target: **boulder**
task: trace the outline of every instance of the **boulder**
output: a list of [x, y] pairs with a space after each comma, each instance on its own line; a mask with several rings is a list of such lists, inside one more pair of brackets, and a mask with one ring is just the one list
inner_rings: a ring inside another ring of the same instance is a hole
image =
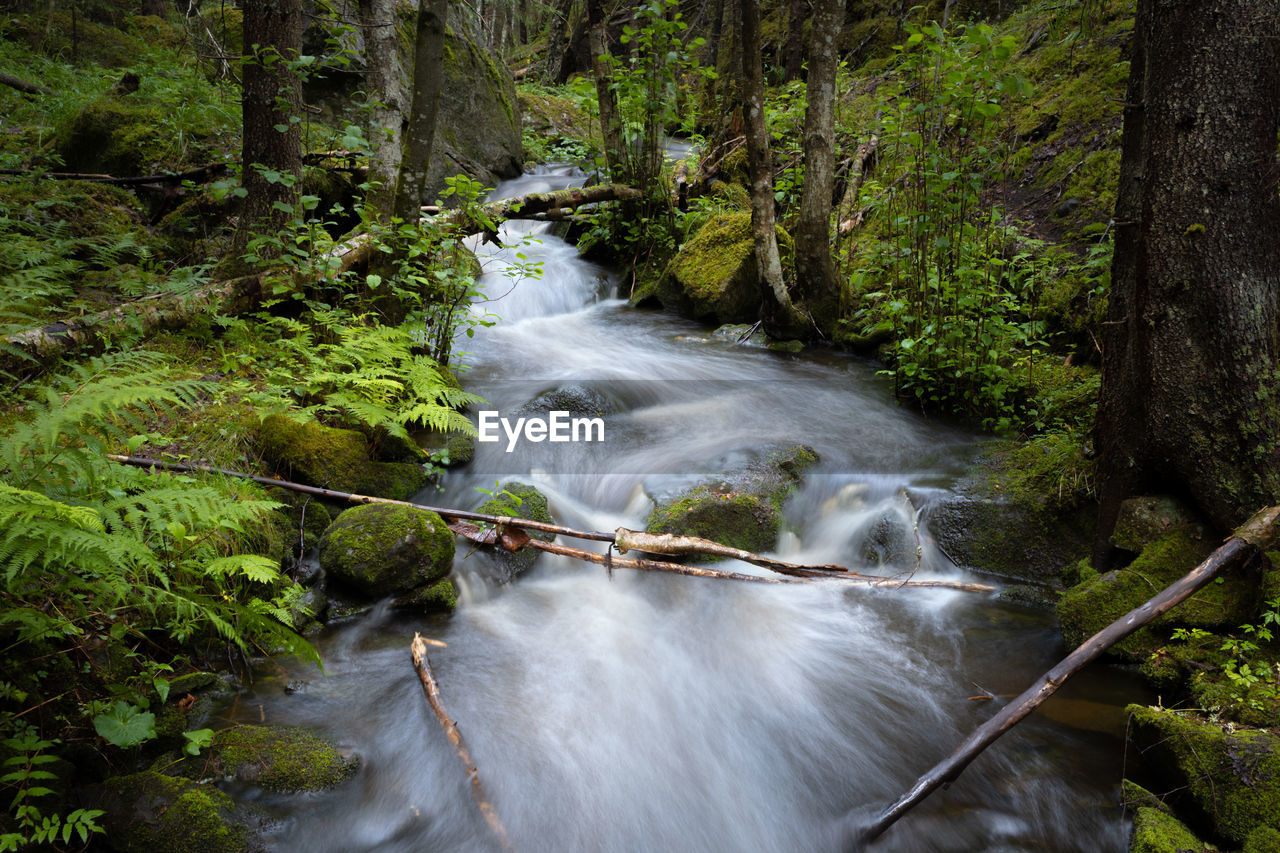
[[811, 447], [797, 445], [769, 454], [764, 460], [722, 480], [698, 485], [658, 504], [646, 527], [646, 532], [697, 536], [756, 553], [774, 548], [781, 527], [783, 502], [799, 482], [804, 472], [819, 459]]
[[[722, 323], [750, 323], [758, 319], [761, 305], [759, 276], [754, 255], [750, 212], [720, 214], [712, 217], [678, 252], [656, 284], [653, 294], [665, 308], [695, 320]], [[780, 249], [786, 257], [793, 251], [793, 244], [789, 235], [779, 225], [778, 234]]]
[[[491, 515], [518, 517], [554, 524], [556, 520], [551, 516], [545, 495], [532, 485], [516, 482], [503, 483], [503, 491], [481, 504], [475, 511]], [[496, 548], [489, 552], [493, 556], [494, 576], [499, 583], [508, 582], [531, 567], [541, 552], [527, 547], [518, 551], [511, 552]], [[555, 534], [530, 530], [530, 535], [543, 541], [552, 541]]]
[[1249, 839], [1266, 836], [1265, 830], [1280, 831], [1280, 734], [1262, 730], [1237, 728], [1232, 731], [1190, 715], [1160, 708], [1131, 705], [1126, 709], [1130, 715], [1129, 738], [1141, 752], [1144, 767], [1154, 780], [1149, 787], [1156, 791], [1170, 791], [1168, 799], [1193, 826], [1209, 828], [1214, 835], [1238, 847]]
[[376, 462], [371, 458], [366, 438], [357, 431], [327, 427], [316, 422], [299, 423], [281, 413], [265, 418], [259, 428], [258, 443], [266, 462], [290, 479], [334, 490], [402, 500], [407, 500], [430, 484], [431, 476], [421, 465], [404, 462]]
[[317, 791], [332, 788], [352, 775], [359, 766], [359, 758], [344, 755], [331, 743], [309, 730], [297, 727], [258, 725], [241, 725], [221, 730], [215, 734], [211, 746], [211, 759], [187, 763], [200, 765], [202, 779], [217, 778], [231, 778], [277, 792]]
[[370, 598], [414, 592], [435, 585], [450, 571], [454, 555], [454, 537], [437, 513], [411, 507], [385, 504], [367, 504], [351, 508], [341, 513], [325, 532], [320, 542], [320, 562], [329, 579], [357, 594]]
[[1198, 853], [1211, 849], [1196, 837], [1188, 827], [1171, 814], [1154, 808], [1140, 806], [1135, 814], [1129, 850], [1133, 853], [1181, 853], [1186, 850]]
[[168, 776], [153, 770], [105, 780], [93, 793], [94, 806], [106, 811], [100, 820], [112, 849], [126, 853], [185, 853], [196, 850], [212, 853], [238, 853], [255, 848], [249, 827], [235, 820], [233, 802], [229, 796], [214, 786], [200, 784], [189, 779]]

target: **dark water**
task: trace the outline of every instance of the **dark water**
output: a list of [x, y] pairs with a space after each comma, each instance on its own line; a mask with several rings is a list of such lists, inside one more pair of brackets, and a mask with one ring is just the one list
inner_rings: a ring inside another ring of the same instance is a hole
[[[227, 716], [238, 719], [315, 726], [364, 759], [359, 775], [334, 791], [295, 798], [240, 791], [279, 818], [270, 839], [278, 851], [479, 851], [493, 848], [456, 757], [425, 701], [407, 652], [414, 630], [448, 642], [431, 656], [447, 708], [458, 722], [516, 850], [528, 851], [831, 851], [844, 849], [851, 822], [889, 802], [1063, 653], [1050, 618], [982, 595], [952, 591], [756, 585], [619, 572], [547, 555], [510, 587], [486, 580], [490, 556], [459, 550], [454, 572], [462, 601], [453, 617], [410, 617], [381, 609], [328, 631], [321, 639], [325, 674], [301, 667], [265, 673]], [[500, 322], [469, 341], [467, 385], [506, 416], [543, 391], [567, 385], [588, 385], [610, 410], [601, 443], [481, 444], [475, 462], [424, 501], [472, 508], [497, 479], [519, 478], [544, 490], [560, 523], [586, 528], [642, 527], [654, 496], [750, 463], [775, 448], [803, 441], [823, 458], [787, 506], [789, 525], [777, 548], [790, 559], [901, 571], [913, 568], [917, 510], [949, 489], [973, 452], [975, 438], [896, 408], [871, 364], [835, 356], [785, 356], [716, 339], [707, 330], [668, 316], [627, 308], [608, 273], [579, 261], [572, 247], [543, 234], [540, 242], [487, 255], [485, 286]], [[1139, 687], [1122, 674], [1100, 668], [1080, 678], [976, 761], [949, 791], [937, 793], [888, 832], [873, 849], [889, 851], [1123, 851], [1128, 827], [1119, 809], [1121, 709]], [[965, 578], [931, 544], [925, 529], [918, 578]], [[547, 170], [500, 187], [509, 196], [574, 181], [569, 170]], [[543, 278], [513, 281], [517, 251], [543, 263]], [[281, 687], [295, 677], [310, 683], [288, 696]], [[509, 242], [532, 228], [508, 227]]]

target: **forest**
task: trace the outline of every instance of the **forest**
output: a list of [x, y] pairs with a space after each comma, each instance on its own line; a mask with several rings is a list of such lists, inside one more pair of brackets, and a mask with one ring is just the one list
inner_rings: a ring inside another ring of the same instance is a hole
[[0, 851], [1083, 851], [1280, 853], [1280, 39], [1280, 0], [281, 0], [0, 0]]

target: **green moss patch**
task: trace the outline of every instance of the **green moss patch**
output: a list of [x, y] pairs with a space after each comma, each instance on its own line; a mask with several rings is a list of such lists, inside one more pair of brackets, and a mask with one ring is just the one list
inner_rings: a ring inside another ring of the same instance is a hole
[[220, 776], [254, 784], [274, 791], [289, 792], [322, 790], [333, 787], [351, 776], [359, 766], [358, 758], [343, 756], [333, 744], [306, 729], [294, 727], [246, 725], [222, 730], [215, 735], [212, 746], [212, 772]]
[[381, 504], [369, 504], [351, 508], [341, 513], [325, 532], [320, 544], [320, 562], [330, 577], [356, 592], [373, 597], [409, 592], [433, 585], [450, 571], [454, 555], [454, 539], [444, 522], [436, 513], [411, 507]]
[[[502, 492], [481, 504], [475, 511], [496, 516], [519, 517], [546, 523], [555, 523], [555, 519], [551, 516], [545, 495], [533, 486], [517, 482], [504, 483]], [[507, 580], [531, 567], [541, 553], [531, 548], [525, 548], [514, 552], [497, 549], [493, 552]], [[529, 535], [545, 541], [553, 541], [554, 534], [542, 531], [528, 530]]]
[[231, 820], [233, 805], [229, 796], [215, 787], [196, 783], [188, 779], [167, 776], [155, 771], [146, 772], [110, 779], [101, 785], [99, 807], [107, 811], [101, 820], [113, 849], [127, 853], [186, 853], [197, 850], [212, 853], [237, 853], [250, 849], [248, 828]]
[[1130, 853], [1205, 853], [1213, 849], [1199, 840], [1192, 831], [1169, 813], [1152, 808], [1142, 807], [1135, 813]]
[[1221, 838], [1239, 846], [1260, 827], [1280, 831], [1280, 735], [1260, 730], [1238, 729], [1230, 732], [1212, 723], [1164, 709], [1132, 705], [1127, 709], [1131, 716], [1129, 736], [1143, 754], [1144, 763], [1159, 781], [1157, 789], [1173, 790], [1189, 819], [1197, 816]]

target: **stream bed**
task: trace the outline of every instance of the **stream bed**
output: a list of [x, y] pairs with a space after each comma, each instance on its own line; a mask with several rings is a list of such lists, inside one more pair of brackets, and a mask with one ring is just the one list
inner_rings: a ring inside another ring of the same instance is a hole
[[[454, 568], [460, 607], [449, 617], [416, 617], [379, 608], [327, 629], [317, 640], [326, 669], [275, 664], [224, 714], [222, 719], [315, 727], [363, 759], [358, 775], [332, 791], [293, 797], [246, 789], [235, 792], [275, 817], [267, 841], [279, 851], [482, 851], [495, 849], [457, 758], [425, 701], [407, 649], [415, 630], [448, 643], [430, 654], [446, 707], [458, 724], [515, 848], [521, 851], [832, 851], [845, 849], [851, 826], [889, 802], [1064, 653], [1050, 614], [1002, 602], [992, 595], [929, 589], [874, 590], [827, 585], [772, 586], [620, 571], [544, 554], [532, 569], [507, 586], [493, 582], [491, 560], [460, 545]], [[543, 490], [559, 523], [586, 529], [642, 528], [655, 498], [758, 461], [771, 451], [803, 442], [822, 458], [786, 505], [787, 527], [777, 546], [784, 558], [898, 574], [915, 564], [883, 543], [913, 534], [919, 508], [949, 492], [981, 439], [899, 408], [872, 363], [831, 353], [784, 355], [714, 337], [708, 329], [662, 313], [632, 309], [617, 296], [618, 280], [533, 223], [513, 222], [502, 229], [509, 248], [480, 247], [489, 310], [502, 319], [462, 342], [466, 386], [508, 417], [542, 393], [571, 386], [604, 403], [603, 442], [478, 443], [476, 458], [419, 499], [440, 506], [474, 508], [498, 480], [519, 479]], [[1124, 704], [1143, 695], [1135, 677], [1095, 666], [976, 760], [948, 791], [939, 791], [888, 831], [873, 849], [888, 851], [1124, 851], [1128, 824], [1119, 806]], [[545, 168], [499, 187], [501, 197], [581, 182], [570, 168]], [[925, 529], [917, 578], [972, 579], [935, 549]], [[521, 280], [517, 251], [542, 264], [542, 276]]]

